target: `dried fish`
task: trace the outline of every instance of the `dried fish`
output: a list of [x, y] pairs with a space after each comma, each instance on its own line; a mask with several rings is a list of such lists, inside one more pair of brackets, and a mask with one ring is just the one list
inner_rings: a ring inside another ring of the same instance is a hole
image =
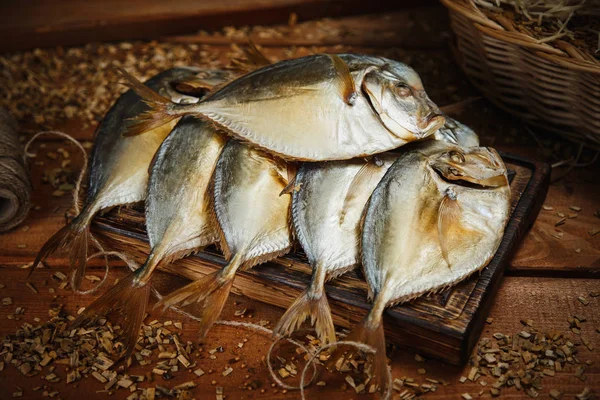
[[380, 153], [433, 134], [444, 124], [444, 118], [438, 108], [428, 97], [416, 72], [402, 63], [380, 57], [350, 54], [331, 55], [319, 54], [279, 62], [259, 69], [243, 76], [214, 92], [203, 101], [195, 105], [178, 105], [148, 89], [126, 72], [121, 71], [130, 84], [153, 107], [153, 111], [138, 117], [138, 122], [127, 134], [135, 135], [160, 126], [177, 117], [190, 114], [211, 120], [228, 131], [232, 135], [250, 142], [254, 145], [287, 159], [317, 161], [346, 159]]
[[367, 162], [359, 159], [317, 163], [306, 163], [300, 167], [294, 183], [292, 206], [292, 214], [295, 231], [313, 269], [312, 279], [309, 286], [288, 309], [274, 329], [274, 336], [290, 336], [309, 317], [322, 344], [335, 342], [335, 331], [328, 301], [325, 292], [325, 282], [354, 268], [360, 264], [360, 223], [364, 207], [377, 184], [398, 156], [390, 153], [379, 155]]
[[226, 137], [217, 132], [211, 124], [191, 117], [186, 117], [181, 120], [160, 147], [151, 168], [146, 205], [146, 222], [151, 251], [143, 266], [123, 279], [86, 309], [73, 323], [74, 328], [117, 309], [123, 308], [118, 317], [123, 320], [126, 355], [126, 360], [133, 349], [148, 301], [150, 289], [149, 282], [154, 269], [161, 264], [168, 263], [198, 250], [219, 240], [217, 225], [212, 208], [212, 202], [209, 187], [217, 160], [226, 142]]
[[[97, 212], [119, 205], [145, 200], [148, 177], [148, 167], [155, 152], [174, 126], [176, 120], [152, 130], [142, 137], [123, 137], [123, 132], [127, 131], [127, 120], [147, 112], [149, 108], [133, 90], [129, 90], [118, 99], [98, 127], [91, 158], [87, 200], [80, 214], [47, 241], [38, 254], [31, 272], [48, 256], [59, 249], [64, 249], [69, 253], [71, 267], [75, 272], [72, 282], [74, 289], [80, 287], [87, 259], [89, 238], [89, 223]], [[156, 75], [145, 83], [144, 88], [162, 93], [174, 102], [187, 103], [197, 102], [199, 98], [180, 94], [172, 89], [172, 84], [182, 80], [194, 80], [196, 76], [207, 76], [206, 80], [207, 90], [216, 81], [228, 79], [229, 75], [221, 71], [192, 68], [173, 68]]]
[[[495, 151], [482, 147], [462, 148], [452, 146], [428, 145], [403, 154], [390, 168], [373, 193], [366, 209], [362, 237], [362, 258], [365, 275], [374, 303], [368, 316], [345, 339], [367, 343], [377, 350], [372, 368], [381, 389], [386, 385], [385, 377], [386, 363], [382, 315], [385, 308], [395, 303], [408, 301], [422, 294], [439, 290], [453, 285], [485, 266], [499, 246], [509, 213], [510, 193], [504, 163]], [[331, 359], [338, 360], [344, 348], [338, 348]]]
[[[292, 245], [292, 237], [289, 221], [290, 195], [286, 194], [279, 196], [288, 183], [288, 170], [285, 163], [261, 151], [233, 140], [227, 144], [217, 164], [214, 179], [214, 208], [221, 232], [221, 246], [230, 264], [217, 271], [172, 293], [156, 304], [166, 307], [174, 305], [188, 306], [194, 303], [201, 303], [199, 336], [203, 338], [220, 314], [230, 291], [237, 269], [247, 269], [289, 252]], [[194, 308], [190, 308], [190, 313], [195, 314]]]
[[[310, 263], [314, 269], [311, 284], [292, 305], [280, 320], [274, 331], [274, 335], [291, 335], [309, 316], [322, 343], [335, 342], [335, 333], [329, 305], [324, 290], [325, 281], [339, 276], [359, 264], [360, 223], [364, 207], [370, 195], [381, 178], [397, 158], [399, 154], [387, 153], [376, 156], [368, 162], [357, 160], [304, 164], [296, 177], [292, 204], [294, 225], [298, 238], [308, 257]], [[464, 146], [477, 146], [480, 140], [474, 131], [454, 119], [447, 118], [444, 127], [435, 133], [435, 139], [442, 142]]]

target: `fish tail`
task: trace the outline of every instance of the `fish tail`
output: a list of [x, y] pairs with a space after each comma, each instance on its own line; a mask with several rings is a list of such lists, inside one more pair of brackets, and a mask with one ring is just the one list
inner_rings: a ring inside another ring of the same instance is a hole
[[189, 113], [186, 107], [173, 102], [145, 85], [132, 75], [122, 68], [117, 68], [122, 77], [126, 79], [125, 85], [136, 92], [151, 109], [140, 114], [134, 118], [130, 119], [124, 136], [135, 136], [147, 132], [165, 125], [177, 118]]
[[38, 253], [29, 274], [29, 278], [40, 263], [50, 255], [62, 249], [66, 249], [70, 260], [70, 267], [74, 272], [73, 278], [71, 284], [75, 291], [79, 289], [86, 270], [88, 247], [90, 237], [89, 224], [94, 211], [86, 207], [82, 212], [69, 223], [53, 235], [42, 247]]
[[241, 253], [237, 253], [226, 267], [220, 270], [207, 275], [198, 280], [187, 285], [175, 291], [158, 302], [155, 307], [163, 306], [164, 310], [172, 306], [182, 307], [186, 311], [198, 318], [200, 320], [198, 333], [200, 339], [204, 338], [212, 326], [219, 317], [230, 292], [232, 285], [235, 271], [239, 268], [242, 262], [242, 258]]
[[117, 283], [109, 290], [90, 305], [72, 322], [71, 329], [90, 324], [101, 318], [113, 313], [117, 315], [118, 323], [122, 328], [121, 336], [124, 347], [124, 351], [119, 358], [125, 362], [129, 359], [136, 345], [148, 302], [151, 286], [139, 281], [139, 275], [143, 267], [128, 275]]
[[[383, 325], [381, 318], [374, 319], [371, 314], [364, 318], [362, 322], [355, 326], [343, 341], [349, 341], [362, 343], [372, 347], [375, 351], [375, 354], [369, 355], [368, 359], [370, 362], [370, 376], [380, 390], [385, 393], [388, 385], [387, 376], [387, 362], [385, 340]], [[337, 347], [330, 357], [328, 364], [329, 368], [335, 365], [343, 365], [347, 360], [356, 356], [361, 351], [352, 346], [342, 346]], [[340, 359], [342, 359], [341, 364], [338, 364]]]
[[273, 332], [274, 337], [285, 336], [289, 336], [299, 329], [303, 322], [310, 318], [318, 337], [322, 344], [331, 343], [336, 342], [335, 329], [327, 297], [323, 290], [318, 296], [311, 292], [310, 286], [295, 301], [288, 309], [279, 321]]

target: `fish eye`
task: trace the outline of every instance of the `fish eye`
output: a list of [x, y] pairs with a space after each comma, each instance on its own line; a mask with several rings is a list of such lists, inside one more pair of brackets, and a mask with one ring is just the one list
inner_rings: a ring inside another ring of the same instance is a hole
[[394, 91], [398, 96], [403, 97], [407, 97], [412, 95], [412, 91], [410, 87], [404, 83], [402, 82], [398, 82], [394, 84]]
[[451, 151], [449, 154], [452, 161], [456, 162], [457, 163], [463, 163], [465, 162], [465, 158], [463, 154], [459, 152], [455, 151]]

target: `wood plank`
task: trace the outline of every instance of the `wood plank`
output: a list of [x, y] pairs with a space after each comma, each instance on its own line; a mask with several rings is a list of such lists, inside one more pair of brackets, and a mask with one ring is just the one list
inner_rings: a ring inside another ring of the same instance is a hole
[[[575, 366], [567, 364], [564, 371], [543, 379], [540, 398], [548, 398], [547, 394], [552, 387], [567, 393], [565, 398], [571, 398], [585, 387], [598, 388], [600, 384], [600, 335], [594, 330], [600, 326], [600, 297], [592, 298], [587, 295], [598, 288], [598, 279], [573, 279], [509, 277], [504, 280], [490, 312], [493, 322], [485, 326], [482, 337], [490, 338], [493, 333], [516, 334], [525, 328], [519, 321], [532, 319], [536, 330], [543, 332], [554, 330], [565, 333], [576, 344], [581, 343], [581, 337], [585, 337], [597, 349], [590, 351], [578, 344], [580, 362], [591, 361], [592, 365], [586, 367], [586, 383], [574, 378]], [[225, 353], [216, 353], [217, 359], [202, 358], [199, 365], [206, 373], [212, 368], [214, 373], [198, 378], [183, 370], [174, 374], [173, 380], [167, 381], [159, 379], [155, 383], [169, 388], [192, 379], [200, 386], [191, 391], [197, 399], [214, 398], [212, 379], [225, 388], [225, 393], [229, 399], [255, 398], [268, 399], [298, 399], [298, 392], [291, 391], [286, 394], [272, 388], [263, 358], [271, 338], [245, 330], [215, 325], [203, 344], [204, 352], [222, 345]], [[49, 270], [33, 276], [32, 284], [40, 291], [36, 296], [23, 284], [27, 272], [8, 268], [0, 268], [0, 280], [6, 287], [0, 290], [0, 298], [12, 297], [12, 306], [0, 306], [0, 336], [11, 334], [25, 321], [36, 324], [32, 318], [48, 319], [48, 308], [51, 303], [64, 303], [67, 313], [74, 313], [80, 306], [86, 306], [101, 294], [83, 296], [75, 295], [69, 290], [58, 290], [56, 299], [48, 292], [50, 287], [56, 288], [57, 284], [49, 278]], [[484, 378], [489, 383], [485, 388], [478, 382], [458, 383], [460, 376], [467, 376], [471, 365], [458, 367], [431, 360], [415, 362], [414, 353], [408, 350], [396, 349], [390, 355], [394, 378], [411, 377], [419, 383], [425, 382], [425, 377], [450, 382], [449, 386], [438, 385], [436, 393], [427, 393], [426, 398], [435, 399], [459, 398], [461, 393], [470, 393], [474, 396], [481, 390], [488, 391], [493, 380]], [[261, 320], [269, 320], [272, 327], [284, 311], [234, 294], [228, 301], [223, 312], [223, 319], [257, 323]], [[59, 390], [61, 399], [70, 400], [85, 397], [91, 400], [106, 398], [106, 393], [98, 393], [104, 386], [91, 377], [76, 385], [66, 385], [64, 367], [59, 366], [56, 373], [62, 377], [61, 382], [50, 385], [53, 390]], [[12, 365], [6, 365], [0, 376], [0, 399], [11, 398], [16, 385], [25, 389], [24, 398], [38, 398], [42, 394], [33, 392], [31, 388], [45, 383], [38, 378], [27, 378], [18, 373]], [[327, 379], [327, 387], [312, 387], [307, 391], [308, 398], [327, 396], [332, 399], [347, 399], [355, 392], [339, 390], [345, 376], [340, 374], [323, 374], [320, 379]], [[151, 308], [146, 323], [155, 319], [163, 322], [169, 320], [183, 322], [182, 340], [195, 341], [195, 323], [171, 311], [164, 314]], [[582, 326], [582, 335], [575, 335], [568, 330], [568, 319], [575, 314], [583, 316], [588, 320]], [[159, 272], [154, 283], [160, 287], [170, 287], [184, 283], [171, 275]], [[263, 395], [242, 389], [246, 380], [257, 380], [266, 391]], [[529, 399], [524, 393], [512, 388], [503, 390], [502, 395], [512, 399]], [[239, 356], [241, 361], [232, 365], [235, 371], [226, 378], [219, 373], [228, 365], [227, 360]], [[8, 320], [6, 316], [20, 306], [26, 310], [22, 320]], [[143, 367], [133, 364], [130, 374], [143, 374], [150, 371], [150, 366]], [[111, 271], [111, 281], [122, 278], [126, 272], [121, 267]], [[111, 398], [124, 399], [131, 393], [120, 389]], [[246, 318], [235, 317], [234, 312], [247, 308]], [[591, 301], [586, 307], [576, 298], [583, 295]], [[237, 346], [245, 337], [248, 341], [241, 350]], [[416, 373], [419, 368], [427, 369], [426, 376]], [[362, 395], [354, 398], [375, 399], [375, 396]], [[248, 364], [246, 369], [240, 369], [242, 363]], [[139, 387], [148, 387], [147, 383]]]
[[[596, 214], [600, 208], [600, 183], [596, 177], [593, 181], [580, 181], [573, 187], [565, 186], [565, 182], [558, 182], [550, 187], [548, 195], [544, 204], [553, 210], [542, 210], [530, 232], [524, 240], [511, 263], [511, 273], [531, 275], [590, 276], [597, 275], [600, 270], [600, 234], [593, 235], [589, 232], [600, 231], [600, 219]], [[581, 211], [573, 211], [572, 206], [581, 208]], [[564, 218], [564, 224], [556, 226]]]
[[216, 29], [226, 26], [284, 23], [293, 11], [303, 20], [372, 12], [402, 8], [419, 3], [415, 1], [401, 2], [342, 0], [264, 0], [259, 2], [248, 0], [224, 0], [216, 2], [206, 2], [190, 0], [171, 2], [152, 0], [121, 1], [117, 0], [90, 0], [83, 2], [76, 0], [33, 0], [26, 3], [4, 2], [0, 5], [0, 37], [12, 39], [0, 42], [0, 52], [20, 50], [36, 47], [65, 46], [91, 42], [130, 39], [150, 39], [165, 35]]
[[285, 25], [273, 26], [270, 32], [249, 28], [247, 37], [241, 30], [226, 35], [217, 31], [209, 35], [204, 32], [184, 35], [164, 37], [164, 40], [176, 43], [190, 43], [212, 45], [246, 44], [249, 37], [254, 43], [263, 47], [318, 46], [350, 46], [381, 49], [400, 48], [404, 50], [437, 51], [445, 49], [447, 42], [446, 37], [438, 32], [432, 34], [435, 30], [448, 25], [448, 16], [445, 8], [434, 6], [429, 7], [422, 6], [405, 10], [385, 13], [344, 17], [328, 20], [326, 24], [321, 20], [314, 20], [299, 23], [292, 27]]

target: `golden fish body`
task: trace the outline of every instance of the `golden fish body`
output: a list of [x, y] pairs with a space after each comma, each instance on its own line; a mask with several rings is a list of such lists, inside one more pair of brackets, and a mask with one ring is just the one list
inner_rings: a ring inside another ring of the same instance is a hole
[[146, 225], [151, 248], [150, 253], [142, 267], [131, 273], [120, 281], [90, 306], [74, 321], [73, 326], [79, 326], [90, 320], [117, 310], [124, 328], [122, 332], [126, 360], [133, 351], [149, 299], [150, 287], [149, 282], [153, 272], [158, 266], [189, 254], [217, 241], [218, 237], [217, 223], [211, 206], [212, 200], [209, 188], [213, 171], [220, 153], [226, 142], [226, 137], [216, 132], [212, 124], [190, 117], [181, 119], [171, 133], [160, 146], [151, 167], [146, 204]]
[[279, 195], [288, 183], [286, 163], [240, 142], [230, 141], [224, 150], [218, 162], [214, 180], [214, 207], [222, 234], [222, 247], [227, 255], [233, 257], [237, 254], [241, 254], [239, 263], [247, 269], [266, 258], [273, 258], [290, 251], [292, 240], [289, 211], [291, 199], [289, 195]]
[[212, 194], [209, 189], [214, 169], [220, 154], [227, 140], [225, 136], [217, 132], [211, 124], [188, 116], [181, 120], [161, 145], [156, 155], [151, 171], [146, 202], [146, 222], [151, 251], [147, 264], [148, 268], [147, 272], [140, 275], [140, 280], [146, 282], [153, 268], [164, 260], [182, 256], [218, 241], [218, 229], [212, 208]]
[[[428, 97], [416, 72], [406, 65], [385, 58], [351, 54], [332, 55], [318, 54], [297, 59], [287, 60], [261, 68], [237, 79], [218, 90], [201, 102], [193, 105], [177, 105], [151, 95], [146, 98], [155, 105], [155, 112], [139, 124], [140, 129], [132, 129], [131, 134], [140, 133], [152, 126], [157, 126], [177, 116], [190, 114], [209, 119], [222, 127], [231, 134], [286, 159], [317, 161], [347, 159], [384, 152], [434, 133], [445, 121], [438, 108]], [[133, 77], [128, 76], [132, 86], [138, 87]]]
[[479, 147], [464, 148], [432, 142], [402, 154], [389, 169], [374, 191], [366, 208], [362, 234], [362, 259], [364, 272], [374, 303], [367, 317], [351, 333], [346, 339], [364, 342], [376, 348], [377, 352], [373, 366], [380, 387], [384, 387], [386, 363], [382, 315], [387, 306], [456, 284], [487, 264], [500, 244], [510, 209], [510, 190], [506, 176], [506, 169], [498, 153], [491, 149]]
[[[288, 183], [286, 163], [267, 154], [239, 142], [232, 140], [227, 144], [218, 161], [214, 177], [214, 210], [219, 223], [221, 234], [221, 244], [229, 263], [219, 271], [208, 275], [170, 294], [159, 303], [165, 307], [176, 305], [186, 307], [200, 319], [199, 336], [203, 338], [220, 314], [230, 291], [236, 273], [239, 268], [246, 269], [284, 254], [290, 250], [292, 245], [292, 235], [289, 223], [290, 195], [279, 195]], [[193, 304], [199, 304], [200, 312], [194, 312], [198, 307], [192, 308]]]
[[[383, 305], [410, 300], [418, 296], [456, 283], [486, 265], [499, 246], [509, 214], [510, 200], [510, 190], [502, 161], [495, 151], [478, 147], [465, 149], [451, 147], [427, 156], [417, 150], [400, 157], [374, 192], [367, 208], [363, 230], [363, 264], [365, 275], [374, 296], [380, 296]], [[467, 186], [457, 182], [459, 177], [474, 184]], [[473, 172], [468, 176], [459, 176], [467, 170]], [[494, 186], [473, 186], [480, 183], [486, 183]], [[447, 257], [443, 253], [443, 247], [447, 247]]]
[[[136, 117], [150, 109], [132, 89], [119, 98], [98, 127], [91, 156], [88, 196], [88, 202], [93, 202], [98, 210], [118, 205], [145, 200], [148, 180], [148, 169], [152, 158], [163, 141], [175, 126], [176, 120], [155, 129], [142, 136], [134, 137], [124, 137], [123, 133], [127, 130], [127, 120]], [[185, 95], [174, 90], [172, 84], [180, 80], [188, 80], [200, 75], [204, 79], [221, 81], [222, 72], [215, 70], [202, 70], [194, 68], [174, 68], [158, 74], [146, 82], [146, 86], [157, 91], [179, 104], [190, 104], [200, 101], [197, 97]]]
[[[174, 126], [175, 120], [149, 131], [146, 135], [135, 137], [124, 137], [123, 133], [127, 131], [127, 121], [146, 112], [150, 109], [133, 90], [129, 90], [116, 101], [97, 128], [91, 156], [86, 203], [79, 215], [47, 241], [38, 254], [35, 265], [59, 248], [67, 249], [73, 271], [72, 287], [78, 289], [84, 274], [87, 259], [90, 221], [98, 211], [125, 204], [145, 200], [148, 177], [148, 168], [155, 152]], [[225, 79], [222, 71], [185, 67], [187, 68], [173, 68], [158, 74], [147, 81], [144, 87], [157, 91], [175, 102], [189, 104], [197, 102], [200, 98], [182, 94], [173, 89], [173, 85], [179, 81], [194, 81], [205, 80], [208, 84]]]
[[358, 159], [345, 161], [314, 163], [306, 163], [301, 166], [296, 176], [292, 204], [292, 211], [294, 227], [297, 237], [304, 250], [313, 269], [311, 284], [289, 309], [281, 319], [274, 331], [275, 335], [290, 335], [309, 317], [314, 323], [316, 332], [323, 343], [335, 341], [335, 333], [329, 305], [325, 293], [324, 282], [357, 266], [360, 262], [360, 223], [364, 207], [371, 193], [380, 179], [398, 156], [397, 154], [381, 154], [376, 159], [368, 162]]

